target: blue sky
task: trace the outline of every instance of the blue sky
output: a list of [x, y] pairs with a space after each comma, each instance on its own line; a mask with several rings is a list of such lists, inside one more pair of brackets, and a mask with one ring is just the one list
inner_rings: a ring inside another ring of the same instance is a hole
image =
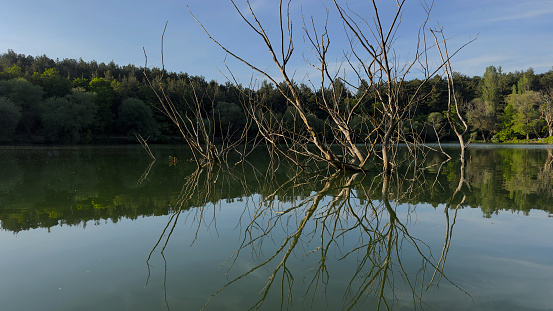
[[[45, 54], [54, 59], [70, 58], [106, 62], [113, 61], [119, 65], [134, 64], [138, 66], [144, 65], [143, 46], [148, 52], [148, 66], [161, 66], [160, 44], [164, 23], [169, 21], [165, 39], [165, 65], [167, 70], [205, 76], [209, 80], [226, 81], [220, 70], [225, 71], [225, 54], [205, 34], [189, 13], [187, 6], [213, 35], [232, 50], [261, 68], [276, 74], [264, 44], [246, 28], [228, 0], [97, 0], [93, 1], [73, 0], [17, 0], [0, 3], [0, 54], [10, 49], [18, 53], [35, 56]], [[512, 1], [508, 0], [436, 0], [429, 25], [435, 27], [439, 24], [450, 38], [449, 47], [453, 49], [478, 36], [477, 40], [462, 50], [453, 60], [453, 69], [469, 76], [482, 75], [487, 65], [501, 66], [505, 72], [534, 68], [536, 73], [551, 71], [553, 64], [553, 0]], [[317, 25], [322, 25], [325, 19], [325, 3], [329, 6], [330, 14], [328, 26], [336, 62], [342, 62], [341, 49], [346, 46], [342, 24], [336, 21], [333, 9], [327, 0], [296, 0], [292, 10], [292, 16], [300, 16], [300, 5], [304, 15], [314, 15]], [[423, 16], [418, 0], [408, 0], [395, 44], [396, 53], [406, 60], [413, 55], [417, 31]], [[310, 69], [303, 59], [312, 59], [304, 41], [300, 23], [295, 23], [295, 50], [291, 65], [297, 69], [295, 80], [304, 80]], [[279, 30], [277, 0], [252, 0], [251, 4], [262, 19], [270, 33]], [[227, 64], [243, 83], [252, 75], [249, 69], [227, 57]], [[368, 1], [348, 0], [349, 5], [358, 9], [361, 15]], [[387, 17], [386, 6], [393, 0], [378, 0], [383, 16]], [[237, 0], [240, 6], [245, 7], [245, 2]]]

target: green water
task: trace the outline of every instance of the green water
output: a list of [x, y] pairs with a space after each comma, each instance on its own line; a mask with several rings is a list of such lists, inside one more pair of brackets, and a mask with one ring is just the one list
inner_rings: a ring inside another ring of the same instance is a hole
[[455, 158], [447, 163], [440, 153], [430, 153], [426, 159], [427, 170], [405, 173], [410, 167], [407, 161], [400, 166], [402, 173], [385, 178], [377, 174], [351, 175], [299, 171], [282, 163], [270, 163], [267, 153], [254, 153], [249, 162], [197, 171], [185, 147], [154, 147], [155, 163], [139, 147], [41, 148], [0, 148], [0, 298], [1, 310], [201, 310], [246, 310], [257, 305], [262, 310], [387, 310], [553, 310], [553, 240], [553, 172], [550, 153], [542, 146], [508, 146], [470, 145], [464, 172], [456, 160], [457, 149], [446, 149]]

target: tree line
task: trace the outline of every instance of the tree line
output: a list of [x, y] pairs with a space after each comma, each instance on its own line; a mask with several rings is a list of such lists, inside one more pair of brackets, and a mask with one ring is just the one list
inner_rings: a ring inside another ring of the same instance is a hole
[[[254, 97], [285, 127], [292, 128], [299, 126], [296, 108], [288, 103], [285, 95], [273, 84], [266, 81], [254, 88], [228, 82], [223, 84], [186, 73], [166, 72], [158, 67], [146, 68], [133, 65], [120, 66], [112, 62], [108, 63], [70, 59], [54, 60], [45, 55], [33, 57], [9, 51], [0, 55], [0, 143], [108, 143], [123, 140], [117, 138], [133, 141], [135, 133], [158, 143], [178, 142], [178, 130], [159, 106], [159, 98], [154, 89], [159, 88], [188, 122], [195, 123], [199, 119], [210, 126], [209, 131], [216, 139], [237, 132], [248, 124], [248, 112], [244, 105], [244, 93]], [[536, 139], [553, 136], [553, 70], [538, 75], [531, 69], [506, 73], [500, 67], [488, 66], [482, 76], [469, 77], [459, 73], [453, 73], [454, 95], [460, 103], [460, 113], [468, 121], [471, 137], [478, 140], [499, 142]], [[401, 91], [409, 94], [410, 90], [423, 89], [417, 94], [415, 109], [404, 122], [407, 132], [426, 141], [453, 140], [455, 136], [446, 124], [449, 91], [446, 77], [434, 76], [424, 84], [418, 79], [404, 80]], [[318, 105], [319, 92], [340, 93], [338, 105], [351, 105], [352, 99], [358, 99], [365, 110], [377, 114], [382, 104], [376, 96], [366, 95], [362, 80], [359, 88], [353, 90], [338, 80], [327, 90], [315, 91], [306, 85], [292, 82], [299, 98], [306, 108], [306, 113], [315, 131], [330, 141], [334, 133], [324, 124], [332, 116]], [[354, 117], [349, 121], [355, 143], [373, 130], [363, 124], [363, 120]], [[253, 137], [260, 129], [254, 124], [247, 129]]]

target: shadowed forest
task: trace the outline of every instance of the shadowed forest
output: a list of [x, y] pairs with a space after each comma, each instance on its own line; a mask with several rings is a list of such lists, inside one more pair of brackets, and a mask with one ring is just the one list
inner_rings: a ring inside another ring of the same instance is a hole
[[[274, 85], [266, 81], [252, 88], [229, 82], [222, 84], [214, 80], [207, 81], [206, 77], [165, 71], [159, 68], [147, 68], [131, 65], [121, 66], [112, 62], [107, 64], [73, 59], [54, 60], [46, 56], [27, 56], [10, 50], [0, 56], [0, 142], [7, 144], [48, 143], [64, 144], [117, 143], [136, 142], [135, 133], [156, 143], [183, 143], [178, 130], [161, 110], [155, 88], [161, 89], [183, 117], [187, 116], [192, 123], [201, 117], [209, 126], [208, 132], [216, 139], [236, 135], [247, 125], [247, 113], [244, 108], [244, 93], [252, 94], [286, 127], [293, 128], [297, 122], [295, 109]], [[460, 73], [453, 73], [456, 99], [463, 103], [461, 113], [469, 125], [469, 132], [473, 140], [500, 142], [526, 140], [536, 140], [553, 135], [553, 70], [538, 75], [531, 70], [504, 73], [500, 67], [483, 68], [483, 76], [468, 77]], [[454, 140], [456, 135], [446, 126], [446, 113], [448, 109], [448, 81], [437, 74], [422, 85], [419, 79], [403, 81], [403, 91], [409, 93], [418, 89], [415, 108], [405, 120], [407, 135], [420, 137], [423, 141]], [[316, 132], [331, 140], [334, 134], [326, 124], [330, 114], [318, 107], [317, 98], [322, 94], [315, 94], [313, 89], [303, 84], [293, 84], [306, 108], [308, 116]], [[378, 114], [380, 102], [373, 96], [359, 96], [363, 91], [362, 86], [354, 91], [336, 79], [333, 86], [341, 95], [342, 106], [351, 98], [363, 98], [362, 104], [369, 114]], [[353, 140], [360, 143], [373, 129], [362, 126], [363, 120], [352, 118], [349, 123], [354, 132]], [[254, 137], [259, 129], [254, 125], [248, 127], [249, 135]]]

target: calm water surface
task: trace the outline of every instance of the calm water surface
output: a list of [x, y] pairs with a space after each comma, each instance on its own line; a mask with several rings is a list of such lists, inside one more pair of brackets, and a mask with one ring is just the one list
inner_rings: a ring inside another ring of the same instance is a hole
[[429, 155], [429, 163], [437, 163], [422, 173], [389, 177], [300, 173], [284, 164], [271, 166], [262, 152], [243, 165], [197, 171], [184, 148], [153, 148], [157, 159], [153, 164], [141, 148], [125, 147], [0, 149], [0, 270], [0, 299], [3, 310], [201, 310], [246, 310], [257, 305], [262, 310], [376, 310], [553, 310], [553, 217], [553, 172], [550, 153], [543, 147], [516, 146], [507, 148], [471, 145], [465, 170], [454, 160], [443, 163], [440, 154]]

